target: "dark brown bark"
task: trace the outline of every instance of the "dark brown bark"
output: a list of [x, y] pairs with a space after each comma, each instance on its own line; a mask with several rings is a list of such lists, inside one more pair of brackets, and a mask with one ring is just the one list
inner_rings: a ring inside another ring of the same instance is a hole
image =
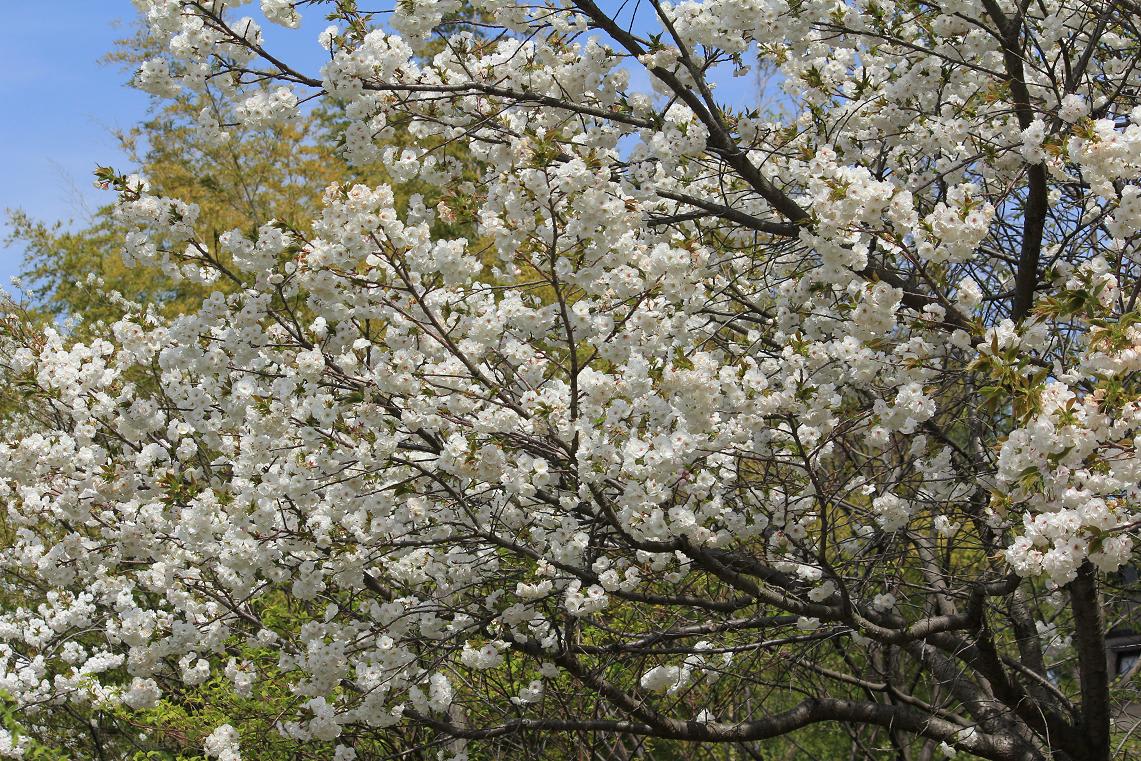
[[1077, 578], [1068, 587], [1074, 621], [1075, 643], [1078, 659], [1081, 699], [1080, 726], [1087, 750], [1087, 761], [1107, 761], [1110, 757], [1110, 716], [1108, 667], [1106, 658], [1105, 625], [1095, 567], [1087, 560], [1079, 569]]

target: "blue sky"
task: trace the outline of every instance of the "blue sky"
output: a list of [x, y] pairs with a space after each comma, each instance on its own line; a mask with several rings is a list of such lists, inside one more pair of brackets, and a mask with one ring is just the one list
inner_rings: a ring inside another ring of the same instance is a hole
[[[50, 4], [51, 13], [44, 13], [45, 4], [31, 0], [5, 0], [0, 15], [0, 100], [5, 110], [0, 122], [0, 209], [22, 209], [36, 219], [48, 222], [60, 220], [82, 225], [92, 211], [113, 199], [110, 193], [93, 187], [93, 171], [97, 165], [109, 165], [121, 170], [130, 168], [112, 133], [129, 128], [147, 115], [148, 96], [126, 86], [130, 74], [117, 65], [100, 63], [100, 58], [113, 49], [115, 40], [130, 35], [136, 12], [130, 0], [58, 0]], [[287, 61], [300, 61], [302, 67], [316, 74], [323, 51], [316, 45], [316, 34], [325, 25], [319, 14], [310, 9], [302, 31], [294, 33], [263, 23], [269, 49], [285, 50]], [[756, 103], [757, 82], [752, 76], [739, 79], [720, 77], [719, 95], [728, 103]], [[0, 245], [0, 287], [19, 271], [23, 250]], [[640, 76], [635, 87], [646, 87], [643, 71]], [[242, 8], [256, 17], [256, 4]]]
[[[136, 14], [131, 0], [58, 0], [50, 4], [51, 13], [44, 13], [45, 4], [31, 0], [4, 0], [0, 10], [0, 98], [4, 115], [0, 120], [0, 211], [20, 208], [36, 219], [49, 222], [70, 220], [80, 227], [94, 209], [111, 201], [114, 194], [94, 188], [93, 175], [96, 165], [109, 165], [121, 170], [129, 169], [127, 157], [119, 149], [113, 132], [128, 129], [146, 117], [149, 96], [126, 86], [131, 74], [119, 65], [99, 63], [101, 58], [114, 49], [116, 40], [131, 35]], [[315, 63], [323, 52], [315, 42], [316, 31], [290, 34], [262, 23], [268, 40], [295, 54], [300, 49], [302, 62]], [[23, 253], [20, 246], [0, 246], [0, 288], [19, 271]], [[242, 9], [257, 17], [255, 5]]]
[[[116, 66], [99, 64], [99, 59], [114, 47], [114, 40], [128, 35], [135, 10], [129, 0], [61, 0], [48, 5], [30, 0], [7, 0], [0, 14], [0, 97], [5, 112], [0, 122], [0, 209], [22, 208], [35, 218], [46, 220], [69, 219], [83, 220], [89, 211], [110, 200], [109, 194], [94, 189], [92, 182], [95, 164], [125, 165], [112, 133], [117, 129], [126, 129], [146, 115], [147, 96], [124, 86], [129, 74]], [[0, 283], [5, 284], [18, 269], [22, 253], [18, 248], [0, 247]]]

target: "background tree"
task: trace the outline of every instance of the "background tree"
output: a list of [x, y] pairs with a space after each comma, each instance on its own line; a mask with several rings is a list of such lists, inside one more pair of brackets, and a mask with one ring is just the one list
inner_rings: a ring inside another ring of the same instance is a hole
[[[303, 99], [336, 103], [346, 158], [425, 188], [402, 204], [388, 185], [331, 186], [313, 223], [202, 236], [203, 207], [159, 195], [142, 178], [104, 174], [121, 194], [115, 212], [130, 257], [179, 278], [231, 281], [187, 314], [151, 325], [133, 315], [112, 325], [113, 341], [10, 337], [4, 365], [52, 424], [14, 433], [0, 460], [15, 542], [0, 558], [13, 589], [40, 603], [3, 616], [3, 683], [36, 727], [59, 706], [106, 706], [154, 728], [193, 708], [217, 723], [202, 750], [225, 760], [282, 738], [313, 757], [396, 756], [395, 737], [458, 757], [563, 755], [578, 737], [614, 757], [765, 756], [774, 737], [802, 756], [825, 734], [850, 737], [852, 754], [923, 758], [960, 753], [991, 759], [1103, 759], [1130, 753], [1129, 685], [1111, 675], [1106, 634], [1133, 615], [1127, 569], [1138, 524], [1136, 243], [1141, 224], [1141, 138], [1136, 11], [1130, 4], [712, 2], [603, 8], [587, 0], [543, 8], [500, 2], [399, 4], [381, 27], [352, 3], [261, 2], [266, 17], [289, 28], [319, 5], [335, 25], [321, 35], [331, 63], [307, 74], [265, 49], [259, 28], [222, 2], [141, 3], [162, 56], [144, 62], [139, 80], [154, 90], [219, 88], [243, 125], [259, 128], [296, 119]], [[742, 72], [752, 49], [779, 68], [796, 105], [789, 120], [770, 120], [719, 98], [709, 79], [722, 66]], [[177, 705], [185, 689], [214, 679], [248, 703]], [[630, 89], [629, 67], [644, 67], [655, 93]], [[198, 125], [213, 140], [229, 126], [208, 117]], [[411, 141], [392, 146], [396, 124]]]

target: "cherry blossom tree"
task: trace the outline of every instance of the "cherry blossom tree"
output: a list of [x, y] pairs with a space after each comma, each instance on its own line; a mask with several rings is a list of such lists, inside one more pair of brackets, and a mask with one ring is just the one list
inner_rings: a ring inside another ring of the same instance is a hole
[[[389, 186], [330, 185], [319, 217], [303, 232], [273, 220], [208, 241], [195, 238], [196, 205], [151, 194], [146, 178], [104, 172], [128, 234], [125, 257], [191, 283], [229, 282], [189, 314], [167, 320], [136, 304], [97, 341], [10, 328], [1, 347], [5, 372], [26, 400], [0, 447], [0, 480], [12, 542], [0, 554], [8, 606], [0, 618], [0, 683], [32, 728], [56, 712], [94, 708], [142, 717], [211, 678], [273, 705], [272, 732], [316, 758], [379, 758], [385, 738], [406, 737], [444, 758], [550, 757], [560, 738], [576, 738], [614, 759], [659, 752], [764, 755], [765, 741], [823, 730], [849, 739], [854, 757], [1102, 760], [1129, 750], [1128, 681], [1107, 658], [1106, 635], [1132, 615], [1128, 570], [1140, 514], [1141, 316], [1141, 36], [1133, 0], [720, 0], [661, 2], [402, 0], [383, 14], [340, 2], [261, 0], [261, 17], [325, 47], [325, 64], [313, 71], [274, 51], [243, 1], [135, 0], [162, 54], [142, 65], [138, 82], [158, 94], [222, 87], [245, 127], [280, 123], [322, 98], [344, 109], [343, 153], [426, 189], [402, 204]], [[756, 113], [715, 87], [760, 65], [777, 69], [786, 115]], [[233, 716], [200, 741], [209, 758], [257, 757], [248, 724]], [[203, 112], [201, 134], [222, 142], [232, 127]]]

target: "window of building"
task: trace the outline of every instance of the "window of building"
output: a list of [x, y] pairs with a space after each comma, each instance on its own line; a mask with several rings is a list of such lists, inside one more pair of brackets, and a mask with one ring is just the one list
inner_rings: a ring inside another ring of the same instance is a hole
[[1116, 676], [1121, 676], [1131, 671], [1141, 657], [1141, 650], [1134, 650], [1136, 651], [1121, 652], [1117, 654]]

